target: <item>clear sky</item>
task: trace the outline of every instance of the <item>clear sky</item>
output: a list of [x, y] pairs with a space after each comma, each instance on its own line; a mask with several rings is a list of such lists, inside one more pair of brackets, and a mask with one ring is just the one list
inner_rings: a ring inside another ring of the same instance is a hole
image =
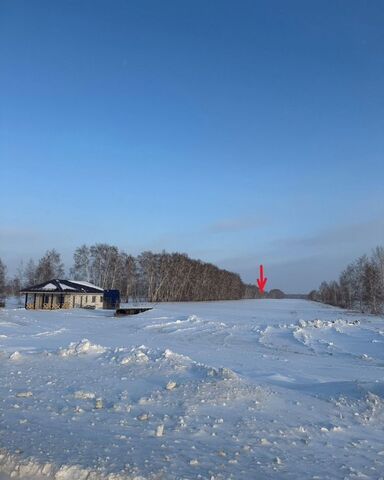
[[135, 255], [145, 249], [179, 251], [240, 273], [245, 281], [254, 282], [261, 262], [269, 279], [268, 288], [281, 288], [288, 292], [307, 292], [324, 279], [336, 278], [345, 264], [384, 241], [384, 5], [383, 1], [192, 0], [75, 0], [3, 0], [0, 4], [0, 255], [11, 273], [20, 259], [38, 258], [50, 247], [59, 250], [70, 267], [73, 249], [83, 243], [109, 242]]

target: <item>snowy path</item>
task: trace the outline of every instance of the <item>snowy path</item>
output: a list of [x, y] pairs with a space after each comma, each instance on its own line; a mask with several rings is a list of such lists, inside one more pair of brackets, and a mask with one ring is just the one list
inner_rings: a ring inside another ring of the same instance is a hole
[[93, 479], [189, 479], [314, 478], [325, 479], [384, 478], [384, 377], [384, 319], [347, 312], [309, 302], [294, 300], [249, 300], [247, 301], [171, 304], [157, 305], [155, 309], [139, 316], [114, 319], [111, 312], [82, 310], [39, 312], [11, 309], [0, 310], [0, 472], [20, 478]]

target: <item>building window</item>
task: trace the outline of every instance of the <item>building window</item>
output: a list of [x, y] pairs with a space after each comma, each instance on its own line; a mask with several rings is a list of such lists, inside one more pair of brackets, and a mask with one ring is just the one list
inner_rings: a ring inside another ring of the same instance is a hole
[[96, 296], [92, 296], [92, 303], [95, 303], [96, 301]]
[[85, 296], [85, 301], [87, 304], [88, 300], [88, 296]]
[[45, 295], [44, 298], [44, 303], [49, 303], [49, 295]]
[[100, 302], [103, 302], [103, 296], [100, 296]]

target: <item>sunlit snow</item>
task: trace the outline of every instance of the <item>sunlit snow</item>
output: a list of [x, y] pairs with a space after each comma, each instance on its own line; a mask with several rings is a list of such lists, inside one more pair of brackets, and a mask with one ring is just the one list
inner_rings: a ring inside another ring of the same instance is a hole
[[101, 288], [89, 282], [83, 281], [73, 280], [69, 280], [70, 282], [81, 285], [93, 288], [101, 291], [102, 292], [104, 291], [103, 288]]
[[56, 290], [57, 286], [52, 283], [49, 283], [47, 284], [40, 289], [42, 290]]
[[136, 316], [113, 318], [113, 311], [87, 310], [35, 311], [9, 307], [0, 311], [0, 448], [0, 470], [5, 477], [72, 479], [266, 479], [329, 479], [382, 478], [384, 471], [383, 397], [384, 393], [384, 319], [345, 311], [310, 302], [295, 300], [244, 300], [246, 301], [159, 304], [151, 311]]

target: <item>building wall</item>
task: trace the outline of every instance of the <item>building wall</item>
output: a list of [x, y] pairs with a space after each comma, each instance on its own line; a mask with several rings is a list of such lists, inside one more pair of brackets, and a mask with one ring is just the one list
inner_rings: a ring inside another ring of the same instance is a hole
[[94, 306], [97, 308], [103, 308], [103, 294], [77, 294], [73, 295], [69, 294], [65, 296], [65, 303], [71, 304], [66, 308], [79, 308], [87, 306]]
[[[95, 306], [95, 308], [103, 308], [103, 293], [99, 294], [63, 294], [63, 303], [62, 308], [79, 308], [89, 306]], [[34, 294], [28, 294], [28, 300], [27, 309], [56, 309], [60, 308], [60, 294], [54, 294], [46, 293], [47, 294], [37, 293], [34, 307]]]

